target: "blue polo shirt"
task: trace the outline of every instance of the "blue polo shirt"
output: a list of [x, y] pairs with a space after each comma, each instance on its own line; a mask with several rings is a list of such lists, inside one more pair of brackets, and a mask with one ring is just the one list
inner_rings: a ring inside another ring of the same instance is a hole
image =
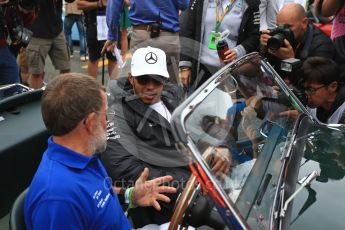
[[126, 218], [121, 208], [118, 200], [112, 189], [110, 180], [101, 162], [97, 156], [87, 157], [82, 155], [56, 143], [50, 137], [48, 141], [48, 147], [43, 156], [42, 160], [30, 186], [26, 199], [24, 207], [25, 222], [28, 230], [35, 229], [95, 229], [99, 230], [104, 229], [132, 229]]
[[[130, 0], [129, 18], [132, 25], [148, 25], [156, 22], [159, 17], [162, 24], [162, 28], [169, 31], [176, 32], [180, 31], [179, 18], [178, 11], [187, 9], [190, 0]], [[120, 15], [124, 5], [124, 0], [111, 0], [107, 2], [106, 15], [106, 19], [109, 30], [108, 31], [108, 40], [113, 40], [117, 41], [118, 37], [118, 31]]]

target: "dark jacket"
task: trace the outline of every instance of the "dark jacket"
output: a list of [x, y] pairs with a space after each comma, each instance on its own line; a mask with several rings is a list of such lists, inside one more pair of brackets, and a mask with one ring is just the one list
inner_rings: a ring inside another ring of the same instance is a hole
[[[334, 59], [335, 55], [335, 49], [333, 44], [330, 38], [322, 31], [311, 23], [308, 25], [308, 29], [303, 38], [301, 43], [299, 45], [295, 44], [293, 46], [297, 47], [295, 50], [295, 58], [299, 59], [302, 61], [309, 57], [316, 56], [320, 56], [332, 59]], [[281, 60], [274, 56], [267, 53], [266, 55], [270, 63], [280, 75], [284, 77], [284, 73], [280, 70]], [[310, 43], [308, 37], [311, 36], [312, 35]], [[296, 79], [290, 79], [292, 83]]]
[[[149, 179], [167, 175], [173, 176], [174, 180], [173, 185], [178, 186], [181, 192], [182, 185], [189, 179], [190, 172], [187, 166], [187, 162], [182, 154], [177, 151], [170, 124], [165, 118], [145, 104], [139, 99], [133, 95], [131, 90], [125, 90], [122, 96], [113, 98], [114, 103], [111, 107], [115, 110], [116, 114], [115, 120], [108, 125], [108, 145], [106, 151], [101, 155], [102, 161], [109, 175], [112, 179], [116, 186], [124, 187], [133, 186], [145, 167], [149, 168]], [[165, 203], [161, 203], [162, 211], [156, 211], [153, 207], [129, 209], [129, 214], [133, 221], [133, 227], [136, 228], [149, 224], [160, 224], [171, 221], [170, 220], [178, 193], [170, 196], [171, 200], [169, 204]], [[163, 96], [162, 101], [171, 112], [176, 107], [169, 102], [175, 101]]]
[[[202, 40], [204, 22], [203, 21], [204, 3], [208, 3], [208, 1], [191, 0], [189, 8], [181, 15], [180, 21], [181, 29], [180, 33], [181, 41], [181, 46], [180, 67], [186, 66], [192, 68], [191, 86], [193, 84], [199, 71], [200, 57], [200, 47]], [[246, 0], [248, 7], [244, 14], [241, 22], [239, 36], [237, 41], [237, 45], [242, 45], [246, 51], [247, 54], [254, 51], [258, 48], [260, 35], [259, 32], [259, 8], [260, 0]]]

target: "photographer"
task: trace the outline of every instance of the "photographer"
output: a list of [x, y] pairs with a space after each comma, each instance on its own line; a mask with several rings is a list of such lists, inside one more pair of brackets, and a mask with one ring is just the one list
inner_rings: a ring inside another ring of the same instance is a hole
[[284, 6], [278, 13], [276, 18], [278, 27], [272, 30], [263, 30], [261, 36], [260, 35], [261, 50], [268, 58], [269, 62], [274, 66], [278, 73], [281, 73], [280, 68], [281, 61], [290, 58], [296, 58], [304, 61], [307, 57], [316, 56], [320, 56], [333, 59], [335, 54], [335, 49], [330, 39], [326, 34], [309, 22], [304, 8], [300, 4], [292, 3]]
[[[18, 64], [17, 66], [15, 54], [11, 52], [9, 45], [24, 46], [30, 41], [31, 36], [31, 32], [24, 27], [33, 23], [35, 16], [35, 4], [31, 1], [16, 1], [0, 0], [0, 85], [11, 84], [20, 82]], [[9, 96], [21, 90], [17, 87], [14, 87], [3, 92], [3, 95], [0, 95], [0, 97], [5, 96]]]
[[345, 124], [345, 88], [343, 82], [340, 82], [340, 71], [338, 66], [336, 63], [329, 59], [321, 57], [310, 57], [303, 64], [302, 69], [304, 82], [303, 87], [308, 99], [308, 107], [311, 108], [311, 112], [320, 122], [331, 124], [339, 124], [337, 123]]

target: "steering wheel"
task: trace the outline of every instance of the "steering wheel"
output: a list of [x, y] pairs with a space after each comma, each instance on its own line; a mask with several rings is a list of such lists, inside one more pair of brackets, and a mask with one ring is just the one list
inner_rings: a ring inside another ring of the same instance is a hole
[[185, 188], [181, 194], [179, 199], [176, 205], [168, 230], [176, 230], [181, 222], [183, 218], [185, 212], [189, 204], [189, 202], [192, 197], [194, 191], [198, 184], [196, 177], [192, 174], [187, 182], [186, 188]]
[[[198, 184], [195, 174], [191, 174], [190, 178], [188, 179], [187, 184], [185, 188], [181, 194], [180, 197], [177, 202], [168, 230], [176, 230], [182, 221], [184, 214], [190, 203], [189, 203]], [[204, 152], [203, 157], [206, 161], [207, 162], [210, 158], [211, 160], [212, 153], [214, 149], [213, 147], [209, 146]]]

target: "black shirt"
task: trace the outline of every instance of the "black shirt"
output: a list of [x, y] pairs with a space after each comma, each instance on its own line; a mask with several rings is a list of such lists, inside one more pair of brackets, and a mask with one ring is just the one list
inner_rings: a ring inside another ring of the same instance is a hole
[[[294, 44], [291, 46], [295, 47], [295, 58], [299, 59], [302, 61], [309, 57], [316, 56], [320, 56], [332, 59], [334, 59], [335, 55], [335, 49], [333, 44], [330, 38], [322, 31], [311, 23], [308, 25], [308, 29], [304, 35], [300, 44]], [[279, 74], [281, 76], [284, 78], [288, 76], [281, 70], [281, 60], [274, 56], [268, 53], [264, 54], [268, 59], [269, 62]], [[312, 34], [311, 44], [307, 44], [309, 33], [313, 33]], [[296, 79], [290, 79], [290, 82], [294, 83]], [[297, 76], [293, 72], [292, 76]], [[307, 46], [307, 50], [305, 49]]]
[[[105, 7], [101, 9], [94, 9], [86, 11], [84, 11], [85, 19], [85, 26], [87, 27], [92, 24], [96, 25], [97, 21], [97, 15], [105, 15], [106, 12]], [[92, 2], [97, 2], [95, 1], [89, 1]]]
[[33, 37], [40, 38], [54, 38], [62, 32], [62, 0], [47, 0], [45, 1], [40, 1], [39, 7], [38, 16], [33, 24], [30, 28], [31, 29], [33, 33]]

